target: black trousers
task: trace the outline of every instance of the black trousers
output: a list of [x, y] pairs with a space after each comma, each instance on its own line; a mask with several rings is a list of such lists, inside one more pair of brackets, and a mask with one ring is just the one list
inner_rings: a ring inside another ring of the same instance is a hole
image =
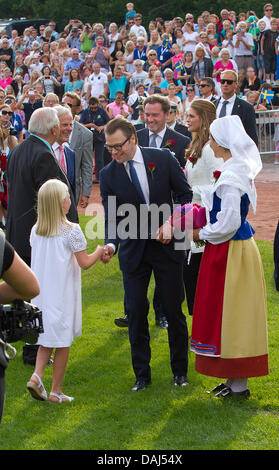
[[3, 412], [5, 399], [5, 368], [0, 365], [0, 424]]
[[168, 323], [168, 339], [169, 343], [171, 368], [174, 375], [187, 375], [188, 363], [188, 332], [186, 320], [181, 307], [184, 297], [183, 274], [183, 262], [177, 263], [171, 260], [159, 243], [153, 240], [148, 240], [142, 262], [138, 268], [132, 272], [123, 272], [123, 278], [125, 293], [125, 298], [129, 312], [128, 321], [129, 337], [131, 348], [132, 363], [136, 379], [143, 379], [147, 381], [151, 381], [150, 358], [151, 360], [150, 340], [148, 322], [148, 315], [149, 303], [147, 297], [148, 288], [152, 272], [154, 273], [155, 281], [160, 293], [162, 303]]
[[191, 253], [190, 261], [188, 264], [188, 258], [189, 252], [187, 252], [187, 256], [184, 265], [183, 274], [186, 297], [189, 315], [193, 315], [194, 304], [197, 282], [200, 265], [203, 253]]

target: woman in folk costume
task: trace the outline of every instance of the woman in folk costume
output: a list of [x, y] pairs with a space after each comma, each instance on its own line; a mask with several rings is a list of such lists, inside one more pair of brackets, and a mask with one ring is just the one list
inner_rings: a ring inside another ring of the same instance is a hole
[[255, 212], [256, 206], [256, 191], [253, 181], [262, 168], [261, 159], [256, 145], [246, 133], [239, 116], [228, 116], [215, 120], [210, 127], [210, 145], [217, 158], [223, 158], [224, 164], [212, 189], [202, 194], [203, 204], [209, 209], [210, 219], [205, 227], [193, 230], [193, 239], [207, 241], [202, 260], [198, 281], [194, 308], [191, 343], [191, 350], [196, 353], [196, 369], [199, 373], [215, 377], [227, 378], [226, 382], [215, 387], [212, 391], [216, 396], [229, 397], [248, 397], [250, 393], [247, 384], [247, 378], [268, 375], [267, 315], [264, 276], [260, 255], [253, 237], [254, 230], [246, 219], [250, 202]]

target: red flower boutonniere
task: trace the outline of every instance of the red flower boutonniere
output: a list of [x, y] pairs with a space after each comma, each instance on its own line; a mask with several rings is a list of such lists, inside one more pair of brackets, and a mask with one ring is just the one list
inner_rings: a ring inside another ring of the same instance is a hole
[[153, 177], [154, 179], [153, 173], [155, 170], [155, 166], [154, 162], [149, 162], [148, 165], [148, 169], [151, 174], [153, 180]]
[[196, 163], [198, 161], [196, 160], [198, 159], [193, 156], [189, 156], [188, 159], [192, 164], [193, 167]]
[[175, 140], [173, 139], [169, 139], [171, 140], [168, 140], [164, 146], [164, 148], [172, 148], [175, 144]]
[[221, 173], [222, 172], [217, 170], [213, 172], [213, 175], [215, 179], [215, 182], [218, 180], [221, 174]]

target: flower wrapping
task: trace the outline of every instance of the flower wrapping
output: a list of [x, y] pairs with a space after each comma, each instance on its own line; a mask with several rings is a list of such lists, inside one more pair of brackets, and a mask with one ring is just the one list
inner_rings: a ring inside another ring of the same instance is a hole
[[179, 206], [175, 209], [169, 221], [172, 226], [181, 230], [190, 230], [194, 229], [201, 228], [207, 224], [206, 216], [206, 212], [205, 208], [195, 203], [189, 203], [181, 206]]

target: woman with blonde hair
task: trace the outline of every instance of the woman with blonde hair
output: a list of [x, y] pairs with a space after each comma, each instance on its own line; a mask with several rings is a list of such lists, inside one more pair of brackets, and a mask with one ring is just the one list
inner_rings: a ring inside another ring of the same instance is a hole
[[103, 248], [98, 246], [92, 254], [86, 254], [86, 240], [78, 224], [69, 222], [66, 217], [71, 204], [67, 186], [59, 180], [50, 179], [41, 186], [38, 193], [38, 220], [31, 230], [30, 243], [32, 248], [31, 263], [31, 268], [37, 277], [41, 288], [40, 294], [31, 301], [43, 312], [44, 333], [39, 335], [38, 343], [40, 346], [37, 354], [35, 370], [26, 386], [33, 398], [44, 401], [48, 399], [43, 383], [44, 370], [55, 348], [52, 384], [49, 400], [54, 403], [70, 402], [74, 399], [62, 393], [62, 386], [69, 355], [69, 350], [74, 338], [81, 335], [82, 319], [81, 296], [81, 275], [80, 268], [88, 269], [102, 256]]
[[[188, 131], [192, 133], [192, 141], [185, 155], [187, 159], [185, 170], [187, 180], [193, 191], [193, 197], [192, 202], [202, 205], [201, 195], [204, 190], [214, 184], [214, 179], [213, 172], [221, 167], [223, 162], [219, 159], [215, 158], [214, 154], [209, 145], [209, 133], [210, 125], [216, 118], [216, 109], [214, 104], [208, 100], [200, 99], [195, 99], [192, 102], [186, 114], [186, 120]], [[187, 301], [189, 314], [192, 315], [193, 311], [196, 287], [199, 269], [204, 247], [198, 247], [192, 242], [184, 267], [184, 281]]]

